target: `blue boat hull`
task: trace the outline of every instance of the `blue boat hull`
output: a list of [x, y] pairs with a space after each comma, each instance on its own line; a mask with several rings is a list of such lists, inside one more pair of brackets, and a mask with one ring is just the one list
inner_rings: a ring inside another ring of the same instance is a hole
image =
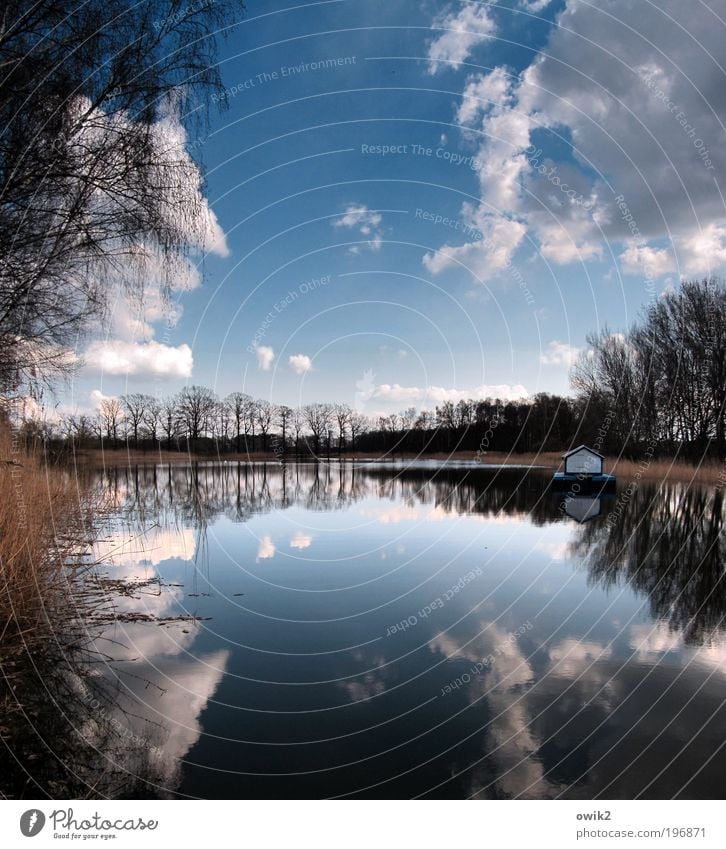
[[553, 475], [552, 486], [558, 489], [571, 489], [577, 492], [587, 492], [616, 489], [616, 476], [608, 474], [587, 475], [581, 474], [570, 474], [562, 472], [558, 472]]

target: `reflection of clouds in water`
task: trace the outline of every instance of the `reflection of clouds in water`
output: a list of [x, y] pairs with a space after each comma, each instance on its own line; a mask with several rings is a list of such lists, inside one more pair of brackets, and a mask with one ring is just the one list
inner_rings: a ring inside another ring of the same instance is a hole
[[[196, 548], [194, 532], [187, 528], [171, 529], [151, 528], [142, 534], [124, 525], [110, 535], [98, 541], [94, 547], [94, 557], [101, 562], [98, 573], [114, 581], [149, 582], [147, 586], [138, 586], [128, 593], [118, 593], [110, 586], [106, 597], [117, 615], [138, 614], [156, 619], [178, 615], [184, 596], [183, 588], [178, 586], [162, 586], [158, 572], [153, 566], [173, 558], [189, 560], [193, 558]], [[113, 658], [122, 660], [166, 654], [173, 654], [192, 643], [194, 623], [186, 623], [187, 634], [183, 634], [177, 623], [165, 625], [121, 621], [104, 629], [101, 642], [111, 643]]]
[[[119, 731], [121, 738], [137, 744], [121, 748], [120, 765], [134, 775], [139, 775], [172, 790], [180, 778], [180, 759], [185, 757], [201, 736], [200, 716], [220, 684], [229, 658], [229, 651], [221, 650], [193, 658], [175, 657], [149, 658], [147, 662], [136, 664], [123, 663], [112, 667], [121, 686], [115, 706], [105, 715]], [[92, 722], [85, 731], [92, 743]], [[158, 626], [146, 625], [150, 629]]]
[[343, 682], [344, 689], [349, 693], [350, 697], [353, 702], [363, 701], [368, 699], [383, 692], [386, 688], [384, 681], [373, 672], [364, 675], [361, 680], [347, 682]]
[[682, 632], [670, 628], [666, 622], [659, 622], [654, 625], [644, 624], [631, 626], [629, 646], [636, 654], [637, 659], [642, 662], [652, 663], [658, 661], [658, 655], [669, 653], [677, 653], [681, 662], [686, 663], [694, 662], [716, 668], [726, 674], [726, 638], [714, 636], [709, 644], [697, 647], [691, 647], [686, 644]]
[[[112, 588], [107, 595], [117, 616], [139, 614], [155, 621], [117, 621], [103, 628], [95, 643], [98, 650], [112, 659], [101, 675], [114, 697], [105, 716], [118, 731], [120, 740], [130, 744], [119, 748], [122, 768], [173, 788], [179, 772], [178, 762], [198, 740], [201, 734], [200, 715], [221, 681], [230, 653], [222, 650], [196, 657], [187, 654], [202, 626], [194, 620], [163, 622], [157, 621], [183, 613], [183, 587], [163, 586], [160, 582], [136, 587], [129, 593], [115, 593]], [[99, 572], [115, 581], [146, 581], [160, 578], [154, 566], [170, 559], [192, 560], [196, 550], [194, 531], [188, 528], [151, 528], [142, 533], [124, 525], [94, 545], [94, 557], [102, 563]]]
[[421, 521], [424, 517], [424, 510], [416, 507], [404, 504], [401, 504], [390, 507], [374, 508], [364, 508], [360, 510], [360, 515], [366, 518], [371, 518], [383, 525], [396, 524], [408, 521]]
[[[548, 768], [542, 755], [542, 746], [548, 742], [547, 722], [536, 718], [545, 706], [552, 703], [558, 724], [553, 733], [561, 742], [575, 732], [565, 726], [565, 721], [597, 695], [596, 704], [604, 714], [617, 706], [618, 685], [611, 677], [607, 662], [612, 656], [611, 648], [593, 641], [580, 641], [570, 638], [562, 640], [549, 648], [547, 667], [537, 676], [510, 633], [490, 623], [479, 623], [479, 629], [485, 629], [466, 645], [471, 636], [454, 637], [450, 634], [437, 635], [428, 645], [453, 660], [460, 659], [474, 664], [493, 658], [479, 673], [471, 673], [471, 679], [462, 689], [470, 705], [485, 703], [487, 719], [482, 750], [488, 757], [466, 774], [466, 793], [471, 796], [487, 797], [504, 795], [509, 797], [550, 798], [561, 794], [567, 785], [546, 772]], [[452, 679], [465, 672], [467, 667], [457, 666]], [[571, 697], [563, 700], [559, 696], [570, 686]]]
[[569, 678], [578, 678], [594, 663], [602, 659], [610, 659], [613, 650], [596, 642], [581, 641], [574, 638], [567, 638], [558, 643], [549, 650], [550, 666], [548, 670], [548, 674]]
[[[192, 621], [182, 621], [159, 624], [155, 622], [137, 622], [117, 623], [105, 629], [96, 644], [116, 661], [141, 661], [150, 658], [175, 655], [189, 649], [199, 631], [199, 623]], [[161, 617], [171, 615], [176, 612], [174, 608], [174, 600], [170, 599], [165, 606], [160, 605], [157, 616]], [[139, 608], [138, 603], [132, 612], [149, 613], [148, 607]], [[127, 609], [132, 606], [126, 603]]]
[[620, 695], [619, 685], [608, 662], [612, 656], [612, 648], [593, 641], [582, 641], [575, 638], [565, 638], [548, 650], [549, 663], [543, 674], [548, 680], [543, 683], [545, 689], [551, 688], [556, 691], [558, 687], [573, 685], [562, 704], [569, 710], [574, 710], [585, 704], [609, 711], [617, 706]]
[[276, 552], [276, 547], [269, 535], [266, 535], [260, 538], [257, 554], [257, 560], [273, 558]]
[[[98, 539], [93, 545], [93, 556], [95, 561], [118, 567], [142, 567], [147, 564], [155, 566], [169, 559], [193, 560], [196, 552], [196, 543], [194, 531], [190, 528], [161, 528], [156, 526], [140, 532], [129, 527], [121, 527], [109, 536]], [[130, 577], [133, 572], [127, 571], [124, 577]]]
[[[383, 525], [398, 524], [405, 522], [423, 522], [428, 523], [450, 521], [456, 522], [465, 514], [439, 505], [432, 508], [426, 505], [417, 506], [409, 503], [400, 503], [392, 506], [378, 507], [361, 507], [358, 514], [365, 518], [374, 520]], [[527, 518], [525, 514], [517, 515], [508, 515], [484, 516], [473, 514], [466, 514], [466, 522], [477, 522], [494, 525], [524, 524]]]
[[[559, 789], [545, 778], [543, 766], [537, 755], [540, 743], [530, 725], [531, 721], [527, 707], [526, 688], [534, 682], [534, 671], [522, 653], [516, 640], [495, 624], [479, 622], [476, 626], [483, 631], [472, 639], [470, 635], [455, 637], [450, 634], [440, 634], [428, 643], [430, 647], [453, 660], [463, 659], [475, 664], [492, 655], [494, 661], [477, 674], [472, 674], [465, 691], [469, 704], [485, 702], [490, 718], [485, 727], [486, 736], [482, 743], [482, 751], [489, 754], [488, 763], [477, 765], [466, 777], [466, 795], [494, 796], [489, 770], [492, 762], [496, 766], [498, 794], [515, 796], [526, 787], [530, 788], [528, 795], [532, 798], [553, 796]], [[458, 676], [466, 671], [457, 667]]]
[[308, 548], [312, 542], [312, 537], [304, 534], [298, 530], [291, 539], [289, 545], [293, 548], [302, 550]]
[[570, 548], [570, 539], [559, 542], [540, 542], [535, 545], [536, 549], [545, 553], [552, 561], [563, 561], [568, 559]]
[[385, 691], [387, 687], [386, 678], [396, 671], [388, 664], [384, 655], [380, 654], [369, 655], [364, 650], [353, 650], [350, 655], [352, 661], [369, 670], [356, 679], [346, 680], [338, 682], [338, 686], [342, 688], [349, 696], [352, 702], [364, 701]]

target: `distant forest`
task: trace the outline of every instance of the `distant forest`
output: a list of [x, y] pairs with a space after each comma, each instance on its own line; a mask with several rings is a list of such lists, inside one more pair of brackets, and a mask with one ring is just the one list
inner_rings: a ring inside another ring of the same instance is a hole
[[211, 454], [271, 452], [279, 456], [322, 456], [361, 452], [388, 454], [466, 451], [482, 454], [488, 451], [525, 452], [564, 450], [583, 441], [602, 452], [634, 457], [680, 454], [694, 459], [706, 456], [725, 457], [726, 369], [726, 290], [720, 278], [683, 283], [678, 290], [666, 293], [644, 311], [641, 321], [622, 334], [605, 329], [588, 337], [586, 347], [571, 371], [572, 397], [543, 393], [517, 401], [471, 399], [438, 405], [433, 411], [410, 409], [374, 419], [344, 404], [314, 403], [295, 409], [236, 392], [220, 399], [207, 387], [193, 385], [165, 400], [137, 393], [103, 400], [97, 416], [71, 415], [55, 425], [26, 420], [22, 428], [27, 439], [56, 446], [155, 449]]

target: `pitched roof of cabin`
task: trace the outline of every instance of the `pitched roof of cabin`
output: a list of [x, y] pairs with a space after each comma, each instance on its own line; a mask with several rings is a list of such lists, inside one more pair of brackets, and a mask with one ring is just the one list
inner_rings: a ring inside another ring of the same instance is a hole
[[577, 447], [570, 450], [562, 455], [562, 458], [566, 458], [584, 449], [593, 454], [594, 454], [602, 459], [605, 459], [604, 455], [596, 451], [588, 446], [582, 444]]

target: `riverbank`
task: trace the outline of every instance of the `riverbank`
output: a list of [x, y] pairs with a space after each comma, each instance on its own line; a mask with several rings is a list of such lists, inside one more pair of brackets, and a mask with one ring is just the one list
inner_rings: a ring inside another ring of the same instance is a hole
[[[621, 483], [639, 480], [654, 482], [666, 481], [721, 486], [726, 485], [726, 464], [710, 459], [696, 465], [678, 458], [660, 458], [649, 461], [607, 457], [604, 463], [605, 472], [616, 475]], [[173, 464], [193, 462], [279, 462], [281, 458], [278, 453], [270, 452], [210, 454], [200, 454], [162, 450], [158, 451], [146, 451], [135, 449], [79, 450], [75, 456], [76, 463], [96, 468], [151, 464]], [[533, 466], [554, 471], [562, 468], [561, 452], [520, 453], [460, 451], [449, 453], [383, 455], [357, 451], [345, 453], [341, 459], [331, 454], [331, 460], [381, 461], [388, 460], [403, 461], [426, 460], [452, 463], [461, 462], [477, 462], [483, 465], [520, 466]], [[294, 454], [288, 454], [285, 459], [290, 462], [295, 460]], [[303, 462], [309, 462], [311, 458], [303, 458]], [[322, 456], [321, 461], [328, 460], [327, 456]]]
[[0, 529], [0, 674], [0, 713], [5, 717], [24, 708], [18, 701], [16, 679], [31, 667], [37, 670], [45, 653], [50, 647], [62, 644], [72, 629], [70, 625], [78, 615], [82, 602], [74, 590], [71, 563], [83, 549], [88, 537], [87, 527], [88, 509], [84, 487], [71, 469], [47, 464], [40, 453], [27, 453], [14, 439], [9, 429], [3, 426], [0, 430]]

